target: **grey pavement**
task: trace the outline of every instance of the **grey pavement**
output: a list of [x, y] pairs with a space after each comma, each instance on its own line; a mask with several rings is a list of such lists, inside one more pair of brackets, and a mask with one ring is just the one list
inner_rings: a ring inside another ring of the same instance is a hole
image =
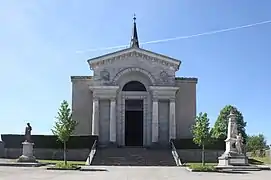
[[71, 180], [78, 179], [82, 180], [87, 179], [104, 180], [108, 179], [113, 180], [142, 180], [146, 179], [151, 180], [158, 180], [162, 179], [173, 180], [187, 179], [192, 180], [203, 180], [201, 179], [215, 180], [219, 177], [219, 180], [231, 180], [234, 178], [238, 178], [238, 180], [253, 180], [257, 179], [266, 180], [270, 179], [271, 171], [261, 171], [244, 173], [240, 174], [225, 173], [195, 173], [189, 172], [183, 168], [175, 167], [100, 167], [103, 169], [107, 169], [107, 171], [54, 171], [46, 170], [45, 167], [34, 168], [12, 167], [0, 167], [0, 180], [12, 180], [16, 179], [25, 180], [43, 180], [47, 179], [54, 180]]

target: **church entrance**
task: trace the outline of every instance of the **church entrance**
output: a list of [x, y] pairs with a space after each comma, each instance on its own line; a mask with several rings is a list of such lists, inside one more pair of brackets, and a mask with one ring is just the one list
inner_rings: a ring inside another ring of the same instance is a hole
[[[143, 108], [144, 110], [143, 104], [144, 104], [142, 99], [128, 99], [130, 100], [125, 100], [125, 145], [128, 146], [143, 146], [143, 118]], [[138, 81], [131, 81], [124, 85], [122, 91], [133, 93], [145, 91], [146, 93], [146, 89], [144, 85]]]
[[126, 100], [125, 103], [125, 145], [128, 146], [143, 146], [143, 100]]

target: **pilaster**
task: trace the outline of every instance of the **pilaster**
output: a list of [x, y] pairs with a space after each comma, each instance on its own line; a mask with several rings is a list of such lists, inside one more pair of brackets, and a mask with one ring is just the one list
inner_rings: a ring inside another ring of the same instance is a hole
[[[153, 140], [156, 140], [156, 134], [158, 138], [156, 127], [156, 121], [157, 123], [157, 128], [158, 126], [158, 104], [158, 102], [156, 106], [156, 99], [167, 100], [169, 100], [169, 115], [168, 120], [169, 128], [168, 132], [169, 136], [169, 140], [177, 138], [176, 137], [176, 124], [175, 105], [176, 91], [180, 88], [178, 87], [158, 86], [150, 86], [151, 91], [152, 89], [153, 99], [153, 116], [152, 123], [153, 121], [152, 127], [153, 132], [152, 134]], [[157, 118], [156, 116], [157, 113]]]
[[175, 116], [176, 118], [175, 113], [175, 98], [170, 98], [170, 108], [169, 112], [170, 110], [169, 115], [169, 140], [177, 138], [176, 137], [176, 121]]
[[94, 96], [93, 99], [93, 108], [92, 123], [92, 135], [97, 135], [98, 137], [99, 133], [99, 101], [98, 97]]
[[115, 143], [116, 141], [116, 100], [115, 98], [111, 98], [110, 101], [110, 142], [111, 142]]
[[109, 127], [110, 135], [110, 141], [115, 142], [116, 140], [116, 97], [116, 93], [119, 88], [119, 86], [89, 86], [89, 88], [93, 93], [93, 107], [92, 126], [92, 135], [99, 135], [99, 99], [110, 99], [110, 129]]
[[152, 111], [152, 143], [157, 143], [158, 141], [159, 131], [158, 124], [159, 126], [158, 117], [158, 98], [156, 97], [153, 98]]

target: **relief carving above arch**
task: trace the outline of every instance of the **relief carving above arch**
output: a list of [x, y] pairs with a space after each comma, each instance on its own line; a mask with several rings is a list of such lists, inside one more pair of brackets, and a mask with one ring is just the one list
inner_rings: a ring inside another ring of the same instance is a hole
[[139, 72], [147, 76], [151, 82], [153, 86], [154, 85], [156, 84], [156, 81], [154, 77], [147, 71], [141, 68], [133, 67], [129, 67], [131, 68], [126, 68], [117, 73], [115, 77], [112, 79], [112, 83], [115, 84], [116, 84], [116, 83], [120, 77], [127, 73], [132, 72]]

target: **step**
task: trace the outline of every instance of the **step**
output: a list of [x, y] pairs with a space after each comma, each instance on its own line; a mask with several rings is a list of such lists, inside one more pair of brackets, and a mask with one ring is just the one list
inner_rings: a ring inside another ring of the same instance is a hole
[[98, 148], [92, 162], [92, 165], [121, 165], [140, 166], [176, 166], [175, 162], [172, 156], [170, 149], [157, 149], [133, 148], [100, 148], [99, 150]]

